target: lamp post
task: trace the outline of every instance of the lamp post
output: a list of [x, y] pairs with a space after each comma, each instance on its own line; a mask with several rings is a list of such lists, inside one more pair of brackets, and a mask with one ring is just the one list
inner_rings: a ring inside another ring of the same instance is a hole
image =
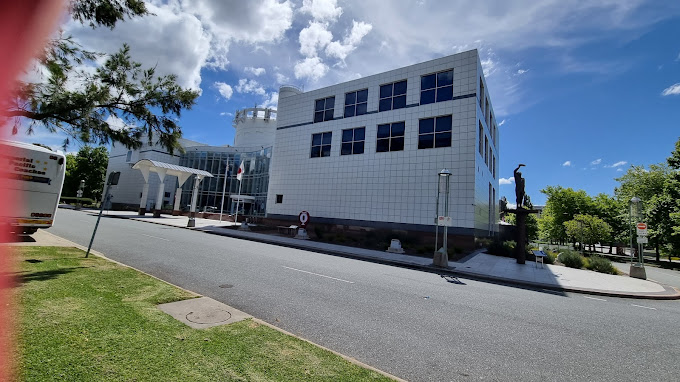
[[634, 237], [633, 236], [633, 226], [641, 218], [641, 199], [635, 196], [630, 201], [629, 205], [630, 209], [629, 217], [631, 221], [630, 227], [631, 239], [631, 262], [629, 275], [632, 277], [642, 279], [646, 279], [646, 273], [643, 262], [643, 249], [641, 244], [638, 244], [638, 255], [637, 262], [634, 264], [632, 258], [634, 253], [633, 244]]
[[[436, 210], [437, 215], [436, 230], [438, 233], [438, 225], [444, 225], [443, 246], [435, 252], [434, 258], [433, 262], [435, 266], [448, 267], [448, 254], [447, 247], [448, 225], [450, 225], [451, 220], [449, 216], [449, 204], [450, 182], [450, 178], [452, 174], [448, 169], [442, 169], [438, 174], [437, 212]], [[444, 195], [444, 216], [439, 216], [439, 202], [442, 192]]]

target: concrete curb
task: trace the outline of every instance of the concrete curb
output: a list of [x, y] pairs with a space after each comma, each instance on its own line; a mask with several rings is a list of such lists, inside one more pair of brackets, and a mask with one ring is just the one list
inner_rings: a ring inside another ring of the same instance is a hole
[[284, 243], [266, 238], [246, 237], [238, 235], [233, 235], [228, 232], [217, 232], [205, 227], [184, 227], [158, 222], [139, 219], [133, 216], [104, 215], [113, 218], [128, 219], [155, 224], [198, 231], [210, 234], [244, 240], [326, 254], [359, 260], [395, 266], [432, 273], [473, 279], [523, 287], [531, 289], [542, 289], [560, 292], [567, 292], [612, 297], [638, 299], [663, 300], [680, 300], [680, 291], [672, 287], [657, 283], [664, 288], [666, 292], [652, 293], [617, 292], [593, 289], [557, 286], [553, 285], [499, 277], [456, 269], [455, 268], [445, 269], [434, 266], [427, 266], [402, 261], [364, 256], [349, 252], [311, 247], [302, 244]]

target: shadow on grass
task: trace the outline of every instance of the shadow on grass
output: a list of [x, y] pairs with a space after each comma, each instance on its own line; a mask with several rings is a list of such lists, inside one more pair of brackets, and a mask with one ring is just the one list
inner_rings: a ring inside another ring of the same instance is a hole
[[16, 285], [24, 284], [29, 282], [38, 281], [46, 281], [54, 279], [61, 275], [67, 274], [72, 272], [77, 269], [87, 268], [89, 267], [71, 267], [69, 268], [61, 268], [53, 270], [16, 274], [14, 278]]

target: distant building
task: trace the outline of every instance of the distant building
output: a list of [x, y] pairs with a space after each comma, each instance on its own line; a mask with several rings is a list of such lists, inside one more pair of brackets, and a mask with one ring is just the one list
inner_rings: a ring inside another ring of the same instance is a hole
[[267, 217], [281, 220], [296, 220], [300, 211], [305, 210], [310, 213], [314, 222], [350, 226], [434, 232], [437, 173], [445, 167], [451, 171], [450, 215], [454, 222], [453, 234], [476, 237], [495, 235], [498, 231], [498, 189], [499, 133], [477, 50], [473, 50], [307, 92], [285, 85], [279, 92], [277, 129], [270, 172]]
[[[247, 215], [260, 216], [265, 215], [271, 146], [276, 132], [276, 109], [254, 107], [237, 111], [233, 123], [236, 132], [233, 146], [213, 146], [184, 139], [179, 140], [185, 153], [176, 152], [172, 155], [158, 144], [150, 146], [145, 143], [139, 150], [129, 150], [121, 146], [114, 146], [111, 150], [107, 172], [121, 171], [119, 185], [112, 188], [112, 208], [135, 210], [139, 208], [144, 180], [141, 172], [131, 167], [140, 160], [147, 159], [207, 171], [213, 174], [213, 178], [206, 178], [200, 184], [197, 202], [197, 211], [205, 211], [218, 212], [222, 205], [222, 196], [224, 191], [224, 213], [235, 213], [236, 199], [239, 199], [239, 210]], [[163, 202], [164, 210], [171, 210], [174, 203], [178, 181], [174, 179], [166, 182]], [[153, 209], [156, 203], [155, 197], [160, 183], [157, 175], [149, 174], [149, 190], [145, 208], [148, 212]], [[193, 181], [188, 181], [183, 184], [180, 199], [181, 210], [188, 210], [191, 200]], [[235, 175], [242, 160], [245, 168], [240, 199], [238, 198], [239, 185]]]

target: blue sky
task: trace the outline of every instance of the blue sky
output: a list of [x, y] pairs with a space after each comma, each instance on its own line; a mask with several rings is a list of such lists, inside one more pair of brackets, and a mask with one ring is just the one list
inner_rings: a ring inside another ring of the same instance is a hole
[[[202, 90], [196, 106], [179, 120], [186, 138], [217, 145], [233, 143], [234, 131], [230, 122], [235, 110], [255, 104], [276, 107], [280, 84], [293, 84], [309, 90], [474, 48], [478, 49], [487, 77], [490, 95], [500, 126], [500, 177], [509, 179], [516, 164], [525, 163], [526, 189], [535, 205], [546, 202], [539, 190], [550, 184], [586, 190], [590, 194], [613, 193], [617, 178], [631, 165], [648, 165], [666, 160], [680, 135], [680, 2], [673, 0], [603, 0], [599, 1], [553, 0], [536, 1], [522, 0], [452, 1], [412, 0], [373, 1], [369, 0], [309, 0], [291, 1], [269, 0], [173, 0], [149, 2], [149, 9], [156, 15], [123, 23], [113, 30], [92, 30], [67, 21], [61, 28], [87, 48], [111, 53], [127, 41], [134, 59], [163, 73], [176, 73], [181, 85]], [[58, 146], [61, 138], [39, 131], [34, 136], [21, 139]], [[500, 194], [514, 200], [514, 184], [500, 185]]]

